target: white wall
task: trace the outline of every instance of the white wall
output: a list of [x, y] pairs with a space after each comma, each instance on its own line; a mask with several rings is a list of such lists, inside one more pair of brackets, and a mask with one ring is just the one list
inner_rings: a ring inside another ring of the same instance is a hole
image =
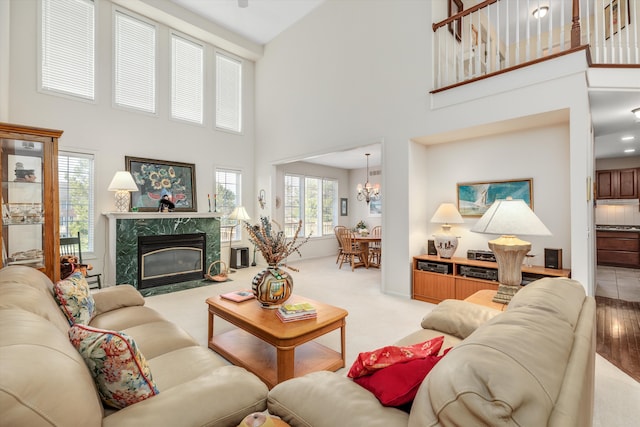
[[101, 272], [105, 248], [105, 219], [99, 214], [114, 210], [114, 194], [106, 190], [114, 172], [125, 168], [125, 155], [196, 164], [196, 181], [198, 211], [208, 211], [207, 194], [214, 193], [215, 166], [238, 168], [243, 172], [243, 203], [251, 215], [255, 206], [253, 145], [254, 141], [254, 62], [245, 61], [243, 78], [244, 130], [242, 135], [214, 130], [214, 72], [213, 47], [207, 47], [205, 67], [207, 76], [205, 86], [207, 94], [204, 126], [197, 126], [169, 119], [170, 75], [169, 28], [160, 24], [158, 35], [158, 114], [154, 116], [117, 109], [112, 106], [112, 41], [111, 34], [112, 4], [105, 0], [97, 0], [96, 71], [96, 103], [89, 103], [37, 92], [37, 2], [33, 0], [13, 0], [11, 4], [9, 111], [7, 121], [22, 124], [63, 130], [59, 150], [76, 150], [95, 154], [96, 220], [96, 259], [91, 262]]
[[[292, 28], [283, 33], [265, 47], [264, 56], [256, 63], [257, 156], [263, 160], [277, 159], [341, 147], [378, 136], [382, 138], [383, 240], [382, 287], [384, 292], [408, 296], [411, 289], [411, 256], [423, 253], [426, 239], [433, 232], [428, 221], [441, 199], [455, 197], [455, 182], [492, 176], [497, 179], [533, 177], [536, 209], [555, 231], [551, 241], [534, 241], [535, 248], [561, 246], [570, 256], [574, 277], [583, 282], [589, 293], [593, 286], [589, 264], [593, 264], [592, 236], [588, 232], [590, 221], [585, 191], [586, 179], [593, 173], [588, 106], [585, 76], [586, 60], [571, 58], [498, 77], [450, 91], [445, 95], [428, 95], [432, 85], [431, 37], [432, 7], [441, 13], [441, 3], [404, 0], [367, 2], [330, 0], [324, 3]], [[460, 156], [460, 146], [427, 147], [421, 137], [448, 134], [437, 142], [467, 141], [468, 150], [473, 156]], [[565, 110], [562, 122], [536, 121], [537, 114]], [[525, 132], [520, 135], [527, 144], [498, 135], [538, 127], [538, 135]], [[504, 121], [529, 117], [528, 123], [515, 128], [500, 125]], [[256, 172], [259, 179], [269, 179], [271, 169], [258, 163]], [[490, 132], [457, 132], [491, 124]], [[464, 237], [465, 245], [484, 246], [477, 238]], [[562, 197], [566, 199], [553, 209], [549, 205]], [[441, 176], [434, 171], [445, 171], [443, 186]], [[537, 164], [529, 160], [534, 152]]]

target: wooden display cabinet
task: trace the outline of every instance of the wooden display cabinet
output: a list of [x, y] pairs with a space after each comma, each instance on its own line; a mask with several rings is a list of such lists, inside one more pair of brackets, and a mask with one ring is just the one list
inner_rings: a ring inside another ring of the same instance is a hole
[[[456, 299], [463, 300], [480, 290], [498, 290], [498, 281], [467, 276], [462, 273], [460, 267], [465, 266], [472, 267], [481, 273], [484, 269], [490, 273], [497, 273], [497, 264], [493, 262], [455, 258], [447, 259], [429, 255], [420, 255], [413, 258], [413, 277], [412, 298], [436, 304], [445, 299]], [[544, 277], [570, 277], [570, 270], [564, 269], [551, 269], [540, 266], [533, 266], [529, 267], [522, 265], [523, 281], [528, 282]], [[421, 270], [418, 263], [422, 261], [431, 262], [444, 266], [445, 273]]]
[[11, 265], [24, 265], [36, 268], [44, 273], [54, 282], [59, 280], [60, 273], [59, 262], [59, 218], [58, 185], [58, 139], [63, 132], [59, 130], [45, 129], [4, 123], [0, 123], [0, 175], [2, 179], [2, 231], [0, 235], [2, 242], [2, 255], [0, 267]]

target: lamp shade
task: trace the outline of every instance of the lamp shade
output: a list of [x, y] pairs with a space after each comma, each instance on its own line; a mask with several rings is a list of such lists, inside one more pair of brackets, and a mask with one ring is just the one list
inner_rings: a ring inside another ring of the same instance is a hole
[[233, 220], [242, 220], [247, 221], [251, 219], [250, 217], [243, 206], [238, 206], [234, 208], [234, 209], [229, 215], [227, 218]]
[[453, 203], [442, 203], [438, 208], [433, 216], [430, 221], [432, 223], [452, 224], [465, 223], [461, 215]]
[[472, 228], [472, 232], [487, 234], [512, 235], [547, 236], [553, 235], [523, 200], [517, 199], [506, 199], [504, 200], [496, 200]]
[[122, 191], [120, 190], [129, 191], [138, 191], [138, 188], [130, 172], [126, 171], [117, 171], [112, 180], [108, 188], [109, 191]]

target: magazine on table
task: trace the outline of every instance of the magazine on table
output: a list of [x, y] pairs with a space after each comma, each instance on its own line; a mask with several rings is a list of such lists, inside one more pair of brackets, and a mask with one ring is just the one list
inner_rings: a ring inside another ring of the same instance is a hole
[[246, 289], [244, 290], [238, 290], [219, 295], [222, 298], [236, 302], [241, 302], [256, 298], [251, 290]]

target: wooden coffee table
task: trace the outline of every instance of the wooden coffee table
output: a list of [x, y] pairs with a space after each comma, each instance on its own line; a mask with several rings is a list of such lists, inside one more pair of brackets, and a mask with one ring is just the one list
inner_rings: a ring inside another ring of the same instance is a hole
[[[218, 296], [207, 298], [208, 310], [208, 347], [221, 355], [234, 364], [243, 367], [257, 375], [271, 388], [282, 381], [314, 371], [327, 370], [335, 371], [345, 366], [345, 319], [348, 314], [346, 310], [293, 294], [287, 303], [308, 302], [314, 305], [317, 311], [317, 318], [285, 323], [279, 320], [274, 309], [263, 309], [255, 299], [239, 303], [232, 302]], [[312, 340], [340, 328], [340, 353]], [[214, 335], [214, 315], [238, 327], [229, 331]]]

